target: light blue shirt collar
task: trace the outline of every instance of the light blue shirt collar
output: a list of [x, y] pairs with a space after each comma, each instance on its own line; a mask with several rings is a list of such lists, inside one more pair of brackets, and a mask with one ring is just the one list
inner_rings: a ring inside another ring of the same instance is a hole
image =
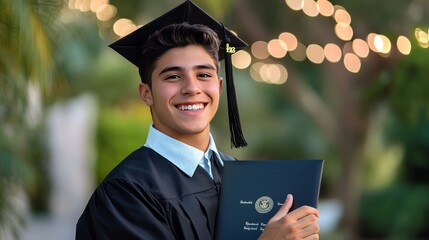
[[192, 177], [200, 163], [205, 158], [209, 159], [214, 152], [219, 162], [223, 165], [222, 159], [221, 159], [213, 138], [211, 134], [208, 148], [206, 152], [200, 150], [175, 139], [161, 132], [156, 129], [151, 124], [145, 146], [152, 149], [175, 165], [190, 177]]

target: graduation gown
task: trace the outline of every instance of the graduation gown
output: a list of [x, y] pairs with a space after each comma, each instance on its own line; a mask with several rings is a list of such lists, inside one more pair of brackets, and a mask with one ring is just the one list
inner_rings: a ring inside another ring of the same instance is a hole
[[[202, 167], [198, 166], [192, 178], [187, 175], [169, 161], [150, 148], [141, 147], [123, 160], [106, 178], [97, 188], [91, 197], [83, 213], [79, 219], [76, 228], [76, 239], [125, 239], [129, 240], [136, 239], [184, 239], [188, 240], [197, 239], [208, 240], [213, 238], [218, 203], [219, 187]], [[234, 160], [230, 156], [220, 153], [222, 160]], [[218, 162], [215, 167], [221, 172], [222, 168]]]

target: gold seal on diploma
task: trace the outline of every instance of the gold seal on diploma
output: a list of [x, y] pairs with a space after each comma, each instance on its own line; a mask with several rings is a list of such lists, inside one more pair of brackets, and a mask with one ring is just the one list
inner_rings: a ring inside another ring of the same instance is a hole
[[272, 210], [274, 203], [272, 199], [270, 197], [266, 196], [263, 196], [256, 200], [255, 204], [255, 208], [257, 212], [262, 213], [267, 213]]

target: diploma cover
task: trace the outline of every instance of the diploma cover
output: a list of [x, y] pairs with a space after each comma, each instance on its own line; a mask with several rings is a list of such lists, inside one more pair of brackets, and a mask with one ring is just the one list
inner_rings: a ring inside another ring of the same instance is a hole
[[221, 240], [236, 239], [255, 240], [260, 236], [268, 221], [279, 209], [285, 201], [287, 194], [293, 194], [293, 204], [290, 211], [304, 205], [308, 205], [317, 208], [323, 165], [323, 160], [243, 160], [241, 161], [224, 161], [224, 166], [222, 176], [222, 182], [216, 222], [215, 240]]

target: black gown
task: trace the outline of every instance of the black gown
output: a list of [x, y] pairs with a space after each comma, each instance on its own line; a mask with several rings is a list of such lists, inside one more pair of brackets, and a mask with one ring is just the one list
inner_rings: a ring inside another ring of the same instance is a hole
[[[76, 226], [76, 239], [160, 239], [184, 239], [188, 240], [197, 239], [208, 240], [213, 238], [219, 194], [219, 185], [215, 183], [203, 168], [198, 166], [192, 178], [188, 176], [169, 161], [150, 148], [141, 147], [126, 158], [111, 172], [95, 191], [89, 201]], [[226, 161], [235, 159], [225, 154], [220, 153], [222, 160]], [[215, 167], [219, 173], [223, 170], [221, 165], [217, 163]]]

